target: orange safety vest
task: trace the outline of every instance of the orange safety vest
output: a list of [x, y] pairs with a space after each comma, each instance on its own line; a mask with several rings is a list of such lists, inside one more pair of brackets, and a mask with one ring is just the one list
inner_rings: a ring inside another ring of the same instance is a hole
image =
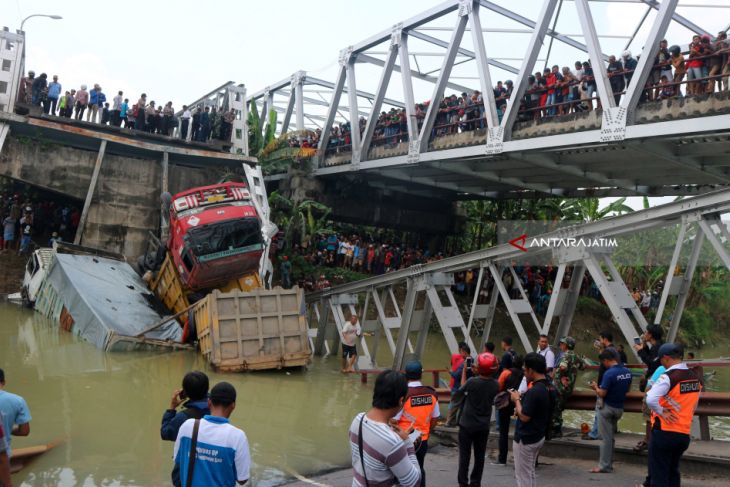
[[702, 391], [702, 381], [695, 371], [688, 369], [674, 369], [666, 373], [670, 380], [670, 387], [669, 391], [666, 395], [659, 399], [659, 404], [665, 409], [671, 409], [678, 418], [677, 421], [670, 423], [666, 422], [662, 424], [661, 417], [652, 411], [652, 428], [667, 432], [675, 432], [689, 435], [694, 414], [699, 401], [700, 392]]
[[408, 387], [408, 392], [401, 417], [398, 424], [401, 429], [408, 429], [411, 425], [422, 433], [420, 438], [424, 441], [427, 441], [430, 435], [430, 429], [433, 412], [438, 403], [438, 399], [433, 388], [426, 386]]

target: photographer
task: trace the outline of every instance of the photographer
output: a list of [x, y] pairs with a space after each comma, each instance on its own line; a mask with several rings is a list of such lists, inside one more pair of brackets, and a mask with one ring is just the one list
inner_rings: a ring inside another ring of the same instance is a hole
[[[168, 441], [175, 441], [180, 427], [189, 418], [200, 419], [205, 415], [210, 413], [208, 406], [208, 395], [209, 381], [207, 375], [199, 371], [194, 371], [186, 374], [182, 382], [182, 389], [176, 390], [171, 400], [170, 407], [163, 415], [161, 427], [161, 439]], [[177, 408], [185, 402], [184, 409], [178, 412]]]
[[[182, 383], [182, 388], [175, 391], [171, 399], [170, 406], [163, 414], [160, 431], [162, 440], [175, 442], [180, 428], [188, 419], [200, 419], [204, 416], [210, 414], [208, 403], [208, 395], [209, 381], [207, 375], [199, 371], [195, 371], [185, 374]], [[175, 486], [180, 486], [179, 469], [177, 463], [172, 472], [172, 481]], [[184, 403], [184, 408], [178, 412], [177, 408]]]

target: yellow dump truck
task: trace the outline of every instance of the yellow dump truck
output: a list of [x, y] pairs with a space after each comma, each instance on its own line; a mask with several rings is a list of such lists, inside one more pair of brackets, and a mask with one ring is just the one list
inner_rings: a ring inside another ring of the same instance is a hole
[[150, 288], [157, 297], [184, 325], [183, 340], [197, 337], [201, 352], [213, 366], [222, 371], [259, 370], [307, 365], [311, 355], [306, 321], [303, 312], [303, 292], [299, 289], [265, 288], [265, 283], [270, 285], [272, 268], [268, 256], [271, 239], [278, 229], [269, 220], [269, 210], [260, 169], [244, 165], [247, 182], [227, 182], [191, 189], [163, 199], [168, 207], [163, 211], [162, 238], [151, 236], [149, 249], [138, 263]]

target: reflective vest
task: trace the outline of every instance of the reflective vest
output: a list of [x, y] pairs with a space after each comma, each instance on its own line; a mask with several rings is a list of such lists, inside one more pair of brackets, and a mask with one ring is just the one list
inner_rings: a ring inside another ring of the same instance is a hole
[[662, 408], [672, 410], [678, 419], [671, 423], [667, 422], [662, 423], [661, 417], [652, 411], [652, 428], [667, 432], [675, 432], [689, 435], [694, 415], [702, 388], [701, 380], [695, 371], [688, 369], [674, 369], [665, 373], [670, 378], [670, 388], [668, 393], [658, 400]]
[[433, 412], [438, 402], [434, 389], [427, 386], [408, 387], [408, 392], [401, 417], [398, 424], [401, 429], [409, 429], [411, 425], [421, 432], [421, 440], [427, 441], [430, 434], [430, 429]]

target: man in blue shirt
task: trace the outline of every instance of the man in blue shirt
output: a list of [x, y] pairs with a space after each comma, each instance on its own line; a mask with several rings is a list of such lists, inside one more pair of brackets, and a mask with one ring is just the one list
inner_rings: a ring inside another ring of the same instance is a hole
[[62, 85], [58, 81], [58, 76], [54, 74], [52, 82], [48, 84], [48, 90], [47, 97], [49, 104], [44, 104], [44, 113], [54, 115], [56, 114], [56, 109], [59, 98], [61, 94], [62, 89]]
[[11, 436], [28, 436], [30, 432], [30, 427], [31, 415], [25, 400], [19, 396], [5, 391], [5, 378], [4, 371], [0, 368], [0, 417], [2, 418], [3, 426], [6, 436], [8, 457], [11, 457], [11, 450], [10, 446], [11, 440]]
[[614, 352], [607, 349], [599, 354], [599, 359], [606, 370], [599, 385], [595, 382], [591, 382], [591, 386], [598, 396], [599, 404], [597, 411], [598, 427], [601, 437], [599, 466], [590, 471], [594, 473], [609, 473], [613, 471], [613, 464], [614, 434], [617, 424], [623, 413], [625, 398], [631, 386], [632, 376], [630, 370], [618, 361]]
[[[179, 467], [181, 484], [196, 487], [228, 487], [245, 484], [250, 477], [250, 467], [251, 461], [247, 437], [243, 431], [231, 425], [228, 419], [235, 408], [236, 390], [230, 383], [220, 382], [211, 389], [208, 401], [211, 414], [199, 419], [189, 419], [181, 426], [175, 445], [174, 455], [175, 463]], [[187, 482], [190, 474], [191, 481]]]

